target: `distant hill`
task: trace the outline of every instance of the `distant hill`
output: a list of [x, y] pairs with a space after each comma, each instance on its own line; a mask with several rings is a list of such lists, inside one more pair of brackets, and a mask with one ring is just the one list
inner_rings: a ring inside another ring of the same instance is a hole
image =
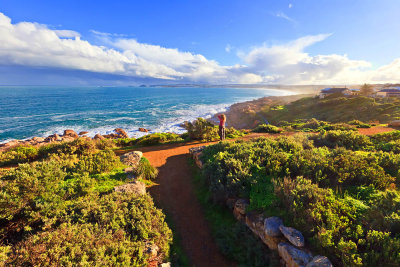
[[395, 119], [400, 119], [400, 99], [394, 98], [386, 98], [354, 97], [331, 96], [324, 99], [320, 99], [316, 97], [311, 97], [303, 98], [282, 106], [265, 106], [264, 109], [258, 114], [266, 118], [272, 123], [277, 123], [281, 121], [286, 121], [291, 122], [298, 119], [309, 119], [313, 118], [330, 122], [347, 122], [353, 120], [359, 120], [365, 122], [374, 121], [378, 121], [382, 123], [386, 123]]

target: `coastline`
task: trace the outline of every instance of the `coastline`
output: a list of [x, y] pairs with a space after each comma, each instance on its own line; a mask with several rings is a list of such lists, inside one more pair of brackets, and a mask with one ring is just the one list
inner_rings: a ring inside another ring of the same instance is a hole
[[[87, 130], [82, 127], [78, 127], [74, 129], [59, 129], [56, 131], [48, 132], [41, 136], [35, 136], [23, 139], [11, 139], [0, 142], [0, 151], [9, 149], [16, 146], [27, 145], [40, 146], [52, 142], [71, 141], [78, 137], [82, 137], [94, 139], [100, 139], [102, 135], [107, 138], [139, 138], [145, 135], [155, 133], [165, 133], [170, 132], [178, 134], [183, 134], [186, 130], [180, 126], [184, 121], [175, 120], [160, 126], [154, 129], [145, 129], [149, 131], [143, 131], [144, 128], [128, 129], [123, 129], [125, 134], [121, 136], [112, 128], [101, 131], [91, 130]], [[288, 103], [309, 95], [303, 94], [292, 95], [276, 96], [268, 96], [240, 102], [229, 104], [216, 105], [208, 112], [201, 114], [197, 114], [191, 117], [192, 121], [199, 117], [204, 118], [214, 123], [218, 123], [217, 115], [224, 113], [228, 116], [227, 127], [233, 127], [239, 129], [245, 129], [254, 128], [257, 124], [266, 122], [259, 118], [255, 118], [254, 114], [262, 109], [266, 105], [279, 105]], [[74, 132], [70, 135], [65, 133], [66, 130]], [[87, 132], [84, 134], [77, 135], [81, 132]]]

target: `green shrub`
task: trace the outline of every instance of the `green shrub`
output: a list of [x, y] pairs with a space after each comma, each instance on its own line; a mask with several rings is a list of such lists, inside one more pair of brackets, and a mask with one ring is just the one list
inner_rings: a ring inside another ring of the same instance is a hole
[[315, 144], [319, 146], [326, 146], [332, 148], [337, 147], [344, 147], [348, 149], [357, 150], [366, 150], [374, 145], [367, 136], [354, 132], [335, 130], [337, 131], [329, 131], [323, 132], [318, 135], [313, 139]]
[[195, 140], [199, 140], [210, 141], [214, 140], [218, 138], [218, 128], [216, 127], [210, 122], [205, 119], [201, 118], [199, 118], [193, 122], [186, 122], [184, 123], [184, 127], [188, 132], [190, 139]]
[[136, 139], [136, 143], [135, 144], [139, 146], [145, 146], [161, 144], [167, 143], [178, 142], [182, 142], [183, 140], [179, 135], [172, 133], [154, 133], [152, 134], [146, 135], [140, 138]]
[[371, 128], [372, 126], [370, 124], [364, 123], [358, 120], [351, 120], [353, 121], [349, 121], [348, 124], [353, 125], [354, 125], [358, 128]]
[[119, 139], [115, 139], [111, 140], [117, 145], [115, 146], [122, 147], [126, 147], [135, 145], [136, 141], [136, 138], [117, 138]]
[[280, 133], [284, 130], [273, 125], [268, 124], [260, 124], [262, 125], [258, 125], [253, 131], [255, 132], [262, 133]]
[[0, 166], [2, 166], [26, 162], [34, 160], [37, 158], [39, 153], [37, 148], [32, 146], [20, 146], [13, 148], [5, 152], [0, 152]]
[[135, 169], [134, 174], [138, 177], [142, 177], [140, 178], [151, 180], [155, 180], [158, 174], [158, 170], [150, 164], [150, 162], [144, 157], [143, 156], [140, 160], [140, 161], [137, 168]]
[[169, 246], [172, 240], [172, 235], [165, 222], [164, 215], [154, 207], [152, 199], [146, 195], [140, 197], [118, 193], [113, 193], [101, 197], [95, 196], [79, 199], [67, 207], [69, 216], [60, 219], [67, 221], [56, 228], [33, 235], [17, 244], [15, 252], [9, 257], [8, 262], [13, 265], [86, 265], [100, 264], [109, 266], [122, 265], [147, 266], [150, 256], [146, 251], [147, 246], [153, 243], [159, 247], [161, 258], [169, 256]]
[[76, 166], [76, 171], [80, 173], [87, 172], [90, 174], [97, 174], [110, 171], [116, 168], [122, 164], [119, 159], [112, 150], [105, 150], [99, 152], [95, 154], [90, 154], [81, 156]]

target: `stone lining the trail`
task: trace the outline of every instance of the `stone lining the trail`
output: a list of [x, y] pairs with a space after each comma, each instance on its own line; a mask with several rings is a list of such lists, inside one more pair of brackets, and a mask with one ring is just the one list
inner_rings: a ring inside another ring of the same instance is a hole
[[[261, 239], [263, 243], [267, 245], [272, 250], [277, 250], [282, 259], [287, 267], [332, 267], [333, 265], [327, 257], [318, 255], [314, 257], [310, 251], [304, 247], [305, 243], [304, 238], [301, 232], [291, 227], [284, 226], [282, 220], [278, 217], [272, 217], [264, 218], [262, 214], [253, 211], [247, 212], [246, 210], [249, 204], [248, 200], [242, 199], [232, 200], [234, 199], [227, 199], [226, 204], [233, 212], [234, 217], [238, 220], [246, 224], [253, 233]], [[197, 166], [201, 169], [203, 164], [200, 159], [204, 146], [189, 149], [189, 152], [195, 161]]]

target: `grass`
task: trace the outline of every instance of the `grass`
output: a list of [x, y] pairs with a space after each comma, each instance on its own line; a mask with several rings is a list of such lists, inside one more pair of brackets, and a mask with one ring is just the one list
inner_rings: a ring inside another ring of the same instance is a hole
[[119, 168], [110, 172], [93, 175], [93, 176], [97, 181], [96, 185], [94, 189], [98, 192], [100, 193], [104, 193], [111, 192], [115, 186], [121, 185], [126, 183], [127, 176], [125, 172], [124, 173], [124, 168]]

